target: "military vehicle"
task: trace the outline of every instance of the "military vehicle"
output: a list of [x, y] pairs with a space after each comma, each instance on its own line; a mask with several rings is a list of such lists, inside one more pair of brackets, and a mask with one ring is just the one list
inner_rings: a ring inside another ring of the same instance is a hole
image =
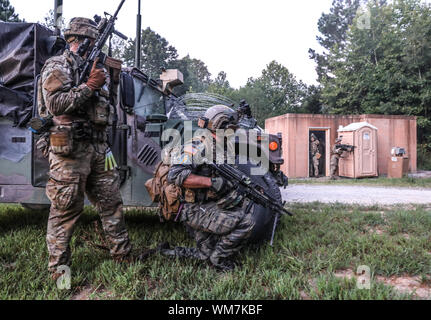
[[[28, 129], [28, 123], [31, 118], [38, 117], [36, 81], [44, 62], [52, 55], [61, 54], [66, 43], [52, 31], [38, 24], [28, 23], [0, 23], [0, 203], [20, 203], [29, 208], [48, 207], [50, 203], [45, 194], [45, 187], [48, 177], [48, 161], [35, 146], [39, 136]], [[164, 70], [159, 79], [152, 79], [142, 71], [135, 68], [124, 68], [121, 72], [114, 124], [109, 131], [109, 141], [121, 175], [121, 191], [125, 206], [154, 206], [144, 186], [146, 181], [152, 177], [155, 168], [161, 158], [161, 150], [170, 141], [162, 141], [162, 133], [167, 129], [172, 128], [183, 132], [187, 121], [191, 121], [192, 130], [197, 130], [197, 120], [205, 111], [205, 107], [194, 107], [189, 96], [178, 97], [172, 92], [174, 87], [183, 84], [182, 74], [177, 70]], [[266, 154], [270, 161], [270, 172], [262, 176], [252, 177], [264, 188], [281, 202], [279, 185], [287, 185], [287, 180], [280, 170], [280, 166], [283, 162], [281, 151], [282, 142], [280, 136], [266, 134], [256, 125], [256, 121], [246, 112], [242, 112], [241, 125], [248, 130], [257, 131], [260, 140], [268, 139], [272, 147]], [[268, 210], [256, 205], [253, 212], [262, 227], [256, 234], [258, 238], [271, 232], [274, 215]], [[209, 106], [214, 98], [214, 104], [222, 103], [229, 105], [228, 99], [221, 97], [195, 94], [190, 96], [195, 100], [207, 100]], [[253, 163], [239, 167], [248, 175]], [[242, 109], [247, 106], [244, 101], [236, 108]]]

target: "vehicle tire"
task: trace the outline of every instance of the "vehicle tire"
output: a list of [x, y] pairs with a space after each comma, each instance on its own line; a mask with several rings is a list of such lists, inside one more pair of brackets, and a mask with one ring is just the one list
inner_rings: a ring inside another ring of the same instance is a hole
[[25, 208], [26, 209], [34, 211], [40, 211], [49, 210], [50, 206], [49, 204], [39, 204], [25, 203], [21, 203], [21, 206]]
[[[251, 214], [255, 222], [255, 226], [252, 232], [251, 238], [249, 240], [250, 243], [260, 244], [271, 239], [271, 237], [274, 225], [275, 215], [271, 210], [260, 205], [254, 204]], [[278, 186], [276, 178], [269, 172], [262, 176], [255, 176], [251, 175], [252, 164], [246, 164], [244, 165], [238, 165], [238, 169], [239, 169], [250, 177], [253, 181], [261, 186], [266, 192], [270, 196], [277, 200], [281, 205], [282, 201], [282, 198], [279, 186]], [[279, 225], [279, 219], [276, 224]]]

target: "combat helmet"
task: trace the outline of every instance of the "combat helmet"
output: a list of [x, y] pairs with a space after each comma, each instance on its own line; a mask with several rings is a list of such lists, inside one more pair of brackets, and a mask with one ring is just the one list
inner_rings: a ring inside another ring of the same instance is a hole
[[216, 105], [206, 110], [204, 116], [200, 118], [198, 123], [199, 127], [208, 129], [211, 131], [215, 131], [218, 129], [226, 129], [229, 127], [236, 126], [238, 119], [237, 113], [232, 109], [224, 105]]
[[77, 36], [86, 37], [94, 40], [96, 39], [98, 35], [97, 24], [92, 20], [87, 18], [81, 17], [76, 17], [71, 19], [67, 28], [64, 33], [64, 35], [66, 39], [71, 36]]

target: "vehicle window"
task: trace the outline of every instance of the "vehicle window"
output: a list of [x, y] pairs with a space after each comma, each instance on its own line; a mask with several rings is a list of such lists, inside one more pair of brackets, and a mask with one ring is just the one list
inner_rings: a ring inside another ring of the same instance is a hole
[[138, 79], [134, 78], [135, 96], [135, 105], [134, 109], [136, 114], [140, 116], [147, 116], [153, 114], [165, 114], [165, 110], [164, 97], [162, 93], [148, 85], [144, 84], [143, 82]]

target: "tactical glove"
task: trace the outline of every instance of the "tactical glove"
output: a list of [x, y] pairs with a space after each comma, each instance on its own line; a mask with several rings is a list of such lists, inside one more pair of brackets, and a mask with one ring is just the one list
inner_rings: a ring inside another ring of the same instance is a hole
[[106, 75], [105, 74], [104, 69], [100, 69], [96, 68], [96, 66], [98, 59], [96, 59], [93, 65], [91, 70], [90, 75], [86, 83], [89, 88], [94, 91], [102, 88], [105, 83], [106, 79]]

